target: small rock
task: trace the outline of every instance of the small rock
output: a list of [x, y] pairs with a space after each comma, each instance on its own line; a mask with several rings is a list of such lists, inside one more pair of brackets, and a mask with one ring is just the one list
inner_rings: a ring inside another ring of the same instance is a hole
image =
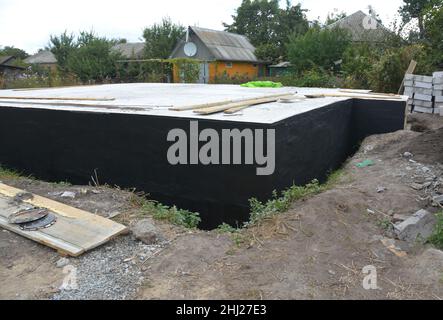
[[427, 167], [422, 167], [421, 170], [425, 173], [429, 173], [431, 170]]
[[432, 202], [434, 206], [443, 205], [443, 195], [437, 195], [432, 198]]
[[64, 191], [66, 192], [63, 192], [60, 196], [64, 198], [68, 198], [75, 199], [76, 195], [76, 193], [74, 192], [68, 191]]
[[70, 259], [64, 258], [60, 258], [56, 263], [56, 267], [61, 268], [62, 268], [68, 265], [70, 261], [68, 260]]
[[131, 229], [136, 239], [140, 240], [141, 241], [146, 244], [154, 244], [159, 241], [163, 238], [158, 229], [153, 225], [149, 219], [144, 219], [139, 221], [138, 221]]
[[425, 188], [425, 184], [412, 183], [411, 186], [412, 189], [419, 191]]
[[403, 157], [409, 159], [413, 157], [413, 154], [409, 152], [405, 152], [403, 155]]
[[377, 193], [382, 193], [388, 189], [382, 186], [378, 186], [377, 189]]
[[393, 222], [395, 223], [397, 222], [401, 222], [406, 220], [411, 217], [409, 216], [411, 215], [399, 214], [394, 214], [393, 218]]
[[424, 210], [419, 210], [409, 218], [402, 222], [394, 225], [395, 231], [399, 239], [409, 242], [414, 242], [417, 240], [426, 240], [433, 232], [436, 221], [436, 217], [428, 211]]
[[33, 199], [34, 197], [32, 193], [26, 192], [20, 192], [14, 196], [13, 200], [17, 202], [20, 202]]

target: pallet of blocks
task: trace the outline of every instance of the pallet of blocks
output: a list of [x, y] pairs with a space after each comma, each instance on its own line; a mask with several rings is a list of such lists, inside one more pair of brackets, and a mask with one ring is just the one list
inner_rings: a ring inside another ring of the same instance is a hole
[[433, 93], [435, 104], [434, 103], [435, 112], [436, 114], [440, 114], [440, 116], [443, 116], [443, 72], [434, 72], [433, 77]]
[[407, 106], [409, 112], [412, 112], [413, 105], [414, 91], [414, 75], [412, 74], [407, 74], [405, 75], [404, 88], [404, 95], [409, 97], [408, 101]]
[[431, 114], [434, 113], [433, 98], [433, 77], [431, 76], [413, 75], [413, 99], [412, 103], [414, 107], [414, 112], [429, 113]]

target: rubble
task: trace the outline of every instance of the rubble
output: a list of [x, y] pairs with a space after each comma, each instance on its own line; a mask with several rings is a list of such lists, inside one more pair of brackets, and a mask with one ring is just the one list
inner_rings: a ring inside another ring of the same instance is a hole
[[418, 240], [426, 240], [433, 232], [436, 221], [436, 216], [427, 211], [422, 209], [418, 211], [409, 218], [402, 222], [394, 225], [394, 229], [396, 234], [399, 239], [409, 242], [414, 242]]

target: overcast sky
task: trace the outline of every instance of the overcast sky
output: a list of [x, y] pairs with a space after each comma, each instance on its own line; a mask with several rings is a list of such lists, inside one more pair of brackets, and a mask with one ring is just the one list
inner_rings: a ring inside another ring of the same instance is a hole
[[[66, 30], [75, 32], [93, 29], [97, 34], [106, 36], [110, 38], [125, 38], [129, 41], [140, 41], [144, 27], [160, 20], [164, 16], [170, 16], [173, 21], [186, 25], [195, 25], [208, 28], [222, 30], [222, 22], [232, 22], [231, 16], [242, 0], [104, 0], [0, 0], [0, 46], [12, 45], [24, 49], [30, 53], [34, 53], [48, 43], [50, 34], [58, 34]], [[336, 10], [350, 14], [358, 10], [367, 12], [368, 4], [372, 6], [380, 16], [387, 27], [395, 17], [402, 0], [301, 0], [302, 7], [309, 10], [307, 15], [310, 20], [317, 19], [324, 20], [328, 13]], [[281, 1], [282, 6], [286, 1]], [[300, 2], [295, 0], [292, 3]]]

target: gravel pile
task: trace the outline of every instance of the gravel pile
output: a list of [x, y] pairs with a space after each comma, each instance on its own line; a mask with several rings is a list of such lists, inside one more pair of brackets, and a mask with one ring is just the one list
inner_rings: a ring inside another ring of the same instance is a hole
[[135, 295], [137, 287], [141, 285], [143, 281], [144, 262], [148, 259], [162, 250], [166, 243], [154, 245], [147, 245], [135, 240], [130, 236], [120, 237], [104, 246], [85, 254], [78, 258], [69, 258], [69, 264], [63, 267], [67, 274], [75, 270], [77, 289], [62, 289], [51, 298], [57, 300], [68, 300], [91, 299], [109, 300], [118, 299], [130, 299]]

